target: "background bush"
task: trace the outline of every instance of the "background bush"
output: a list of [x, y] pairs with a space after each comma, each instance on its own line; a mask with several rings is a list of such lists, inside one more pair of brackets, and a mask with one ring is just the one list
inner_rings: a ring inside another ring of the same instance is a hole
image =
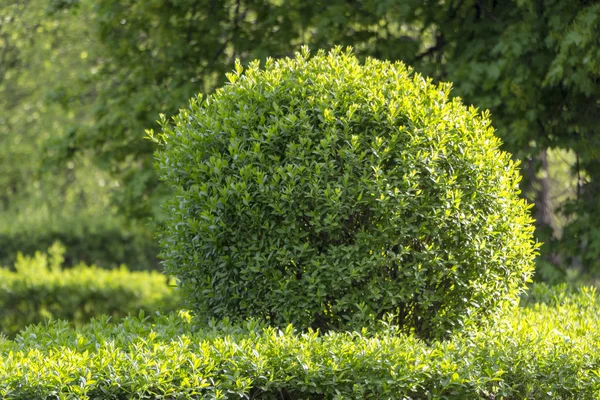
[[[37, 251], [44, 251], [57, 240], [66, 246], [65, 265], [72, 266], [82, 262], [108, 268], [127, 263], [132, 269], [158, 269], [157, 247], [150, 224], [146, 221], [129, 220], [118, 214], [118, 209], [111, 204], [111, 194], [117, 184], [109, 175], [97, 169], [86, 159], [71, 163], [67, 174], [54, 168], [37, 175], [34, 169], [42, 167], [38, 155], [42, 150], [32, 144], [30, 149], [15, 160], [0, 158], [0, 175], [10, 176], [19, 184], [13, 193], [6, 191], [5, 196], [0, 195], [0, 265], [11, 265], [15, 262], [17, 253], [32, 255]], [[18, 171], [23, 175], [14, 176]]]
[[280, 325], [290, 322], [299, 327], [329, 329], [362, 326], [393, 312], [395, 323], [424, 337], [442, 336], [468, 318], [494, 314], [505, 301], [515, 301], [531, 274], [534, 248], [528, 205], [518, 197], [519, 175], [508, 153], [497, 150], [501, 142], [494, 135], [487, 114], [464, 106], [459, 99], [449, 100], [450, 84], [434, 85], [402, 64], [368, 59], [363, 66], [352, 54], [339, 49], [309, 57], [307, 50], [292, 59], [268, 60], [262, 71], [256, 61], [244, 74], [239, 63], [226, 86], [204, 100], [197, 98], [168, 125], [163, 119], [163, 132], [157, 139], [162, 146], [157, 153], [160, 175], [177, 192], [166, 208], [170, 216], [161, 237], [166, 270], [177, 277], [199, 314], [221, 318], [258, 316]]
[[62, 323], [30, 327], [12, 341], [0, 341], [0, 396], [7, 399], [32, 399], [49, 397], [155, 399], [165, 398], [264, 399], [429, 399], [596, 399], [600, 390], [600, 353], [597, 343], [600, 332], [598, 296], [593, 289], [583, 288], [562, 305], [535, 304], [507, 312], [496, 326], [455, 336], [446, 341], [427, 344], [411, 336], [405, 336], [391, 326], [375, 332], [317, 334], [313, 332], [297, 333], [291, 327], [282, 330], [262, 327], [252, 321], [241, 326], [223, 323], [198, 330], [186, 314], [161, 317], [152, 323], [136, 318], [129, 318], [118, 324], [110, 323], [104, 318], [75, 330]]
[[101, 315], [105, 315], [117, 318], [141, 312], [149, 314], [159, 311], [164, 313], [177, 309], [180, 305], [178, 293], [168, 282], [167, 277], [157, 272], [130, 272], [125, 266], [112, 270], [106, 270], [93, 266], [81, 264], [69, 269], [62, 269], [63, 255], [64, 249], [59, 245], [54, 245], [48, 254], [37, 253], [32, 257], [18, 255], [14, 271], [0, 268], [0, 332], [12, 336], [28, 325], [56, 319], [66, 320], [79, 325]]
[[103, 268], [114, 268], [121, 264], [125, 264], [136, 270], [160, 270], [159, 262], [156, 256], [158, 247], [153, 239], [151, 231], [140, 224], [135, 224], [127, 226], [118, 218], [103, 216], [84, 217], [80, 216], [57, 215], [50, 219], [42, 218], [36, 220], [29, 218], [32, 214], [27, 214], [27, 221], [17, 222], [18, 215], [11, 213], [1, 218], [5, 220], [12, 216], [11, 224], [3, 224], [0, 230], [0, 265], [11, 265], [16, 261], [18, 252], [32, 256], [39, 251], [44, 251], [56, 241], [63, 243], [66, 248], [64, 266], [70, 267], [80, 263], [93, 264]]

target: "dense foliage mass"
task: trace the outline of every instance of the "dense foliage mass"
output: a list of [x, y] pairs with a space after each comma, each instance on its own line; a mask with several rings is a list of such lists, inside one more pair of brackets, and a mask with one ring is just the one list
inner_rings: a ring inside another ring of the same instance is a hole
[[204, 100], [193, 100], [190, 109], [182, 111], [157, 139], [162, 146], [157, 154], [160, 175], [177, 192], [166, 208], [170, 216], [162, 236], [166, 270], [178, 278], [199, 314], [221, 318], [258, 316], [277, 324], [293, 323], [300, 327], [336, 329], [348, 326], [364, 326], [391, 312], [399, 325], [424, 337], [440, 337], [468, 317], [489, 315], [518, 294], [531, 274], [534, 249], [528, 206], [518, 196], [519, 175], [508, 154], [501, 151], [487, 115], [462, 105], [459, 99], [449, 100], [450, 85], [434, 85], [402, 64], [368, 59], [363, 66], [352, 54], [338, 49], [311, 57], [304, 51], [292, 59], [268, 60], [263, 71], [256, 62], [244, 74], [239, 64], [236, 73], [228, 75], [232, 82]]
[[[33, 255], [42, 248], [48, 248], [53, 242], [58, 241], [66, 247], [65, 260], [64, 264], [69, 267], [82, 263], [96, 265], [103, 268], [114, 268], [124, 263], [134, 270], [160, 270], [160, 265], [156, 256], [157, 246], [152, 236], [143, 224], [133, 224], [125, 225], [122, 218], [106, 215], [74, 215], [68, 213], [68, 208], [51, 215], [48, 209], [31, 209], [27, 208], [30, 213], [10, 213], [0, 216], [0, 265], [13, 265], [19, 252], [28, 255]], [[50, 212], [57, 212], [56, 208]]]
[[[90, 34], [88, 21], [66, 10], [54, 10], [52, 4], [56, 1], [6, 0], [0, 3], [0, 265], [12, 265], [19, 251], [30, 255], [46, 249], [55, 241], [62, 241], [67, 247], [65, 264], [72, 265], [82, 262], [107, 267], [124, 263], [135, 269], [157, 267], [156, 248], [146, 222], [142, 223], [125, 218], [112, 200], [111, 193], [122, 186], [106, 169], [94, 164], [89, 155], [81, 152], [75, 157], [75, 146], [63, 146], [66, 136], [72, 137], [76, 131], [90, 128], [92, 110], [87, 106], [91, 97], [74, 95], [81, 88], [76, 82], [88, 87], [89, 82], [81, 82], [93, 66], [94, 39]], [[61, 162], [66, 153], [73, 155], [67, 162]], [[135, 195], [137, 203], [142, 203], [143, 197]]]
[[427, 344], [388, 328], [378, 332], [316, 334], [312, 332], [300, 334], [289, 329], [262, 328], [251, 322], [239, 327], [223, 324], [198, 330], [185, 314], [161, 318], [154, 323], [133, 318], [126, 319], [122, 324], [112, 324], [102, 319], [75, 330], [62, 323], [27, 328], [14, 341], [0, 340], [0, 397], [7, 399], [75, 398], [130, 399], [197, 399], [201, 398], [230, 399], [340, 399], [344, 398], [401, 399], [447, 398], [452, 399], [595, 399], [600, 391], [600, 354], [597, 343], [600, 332], [600, 312], [597, 294], [589, 288], [569, 296], [544, 289], [546, 295], [560, 300], [550, 305], [536, 303], [527, 308], [512, 311], [494, 328], [455, 337], [447, 341]]
[[49, 255], [38, 253], [33, 257], [18, 256], [14, 270], [0, 269], [0, 333], [12, 336], [28, 325], [56, 319], [70, 321], [78, 325], [88, 322], [91, 318], [103, 315], [119, 318], [132, 314], [136, 315], [140, 312], [144, 312], [148, 315], [158, 311], [166, 313], [179, 308], [181, 304], [178, 293], [168, 282], [165, 276], [156, 272], [130, 272], [124, 267], [110, 271], [82, 264], [70, 269], [62, 269], [62, 249], [55, 245], [50, 250]]

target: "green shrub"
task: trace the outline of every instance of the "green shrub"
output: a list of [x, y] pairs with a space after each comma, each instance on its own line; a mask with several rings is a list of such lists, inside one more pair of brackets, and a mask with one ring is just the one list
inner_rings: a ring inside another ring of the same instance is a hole
[[168, 280], [164, 275], [157, 272], [130, 272], [124, 267], [112, 270], [106, 270], [81, 264], [73, 268], [62, 270], [63, 249], [56, 245], [51, 248], [49, 255], [38, 253], [33, 257], [19, 255], [14, 270], [0, 269], [0, 332], [11, 336], [28, 325], [56, 319], [71, 321], [79, 325], [88, 321], [93, 317], [106, 315], [118, 318], [131, 314], [137, 314], [141, 311], [148, 314], [157, 311], [168, 312], [178, 308], [180, 304], [178, 291], [169, 285]]
[[[147, 222], [125, 217], [122, 209], [116, 210], [112, 195], [117, 183], [109, 174], [98, 169], [85, 156], [62, 167], [40, 164], [41, 159], [47, 159], [53, 152], [20, 137], [18, 146], [13, 146], [13, 151], [27, 150], [11, 163], [3, 165], [6, 160], [0, 160], [0, 174], [19, 175], [18, 184], [14, 187], [0, 185], [0, 265], [5, 266], [14, 264], [18, 251], [31, 256], [37, 251], [44, 251], [57, 240], [66, 246], [65, 265], [72, 266], [82, 262], [108, 268], [124, 264], [133, 269], [161, 269], [157, 258], [158, 248], [152, 228]], [[11, 131], [13, 137], [21, 135]], [[158, 212], [155, 219], [161, 219]], [[0, 138], [0, 146], [5, 145]], [[138, 199], [144, 198], [140, 193]]]
[[184, 314], [158, 318], [154, 323], [130, 317], [119, 324], [112, 324], [102, 319], [75, 330], [62, 323], [30, 327], [13, 341], [0, 341], [0, 397], [7, 399], [85, 398], [94, 399], [435, 399], [597, 399], [600, 392], [600, 316], [598, 298], [592, 290], [587, 289], [572, 297], [569, 304], [550, 307], [544, 304], [512, 311], [494, 328], [457, 336], [447, 341], [428, 344], [390, 329], [377, 333], [297, 333], [290, 329], [262, 328], [251, 322], [242, 327], [223, 324], [198, 330]]
[[170, 217], [160, 237], [167, 271], [177, 277], [197, 313], [219, 318], [260, 317], [276, 325], [291, 323], [300, 328], [340, 329], [363, 326], [392, 313], [396, 324], [427, 338], [443, 336], [466, 320], [493, 314], [506, 302], [515, 302], [531, 273], [535, 247], [527, 204], [518, 197], [519, 174], [509, 155], [499, 150], [500, 141], [494, 135], [487, 114], [464, 106], [458, 98], [449, 99], [450, 84], [434, 85], [402, 64], [367, 59], [363, 66], [351, 53], [337, 49], [326, 55], [323, 51], [310, 58], [306, 51], [292, 59], [267, 60], [262, 70], [255, 61], [244, 74], [240, 65], [228, 77], [232, 82], [204, 100], [197, 98], [169, 124], [163, 117], [163, 134], [149, 133], [161, 146], [156, 155], [160, 175], [176, 192], [166, 209]]
[[94, 264], [104, 268], [112, 268], [124, 263], [136, 270], [159, 270], [160, 266], [157, 259], [157, 247], [151, 231], [140, 223], [131, 223], [127, 227], [122, 218], [104, 215], [78, 215], [72, 210], [73, 214], [59, 213], [59, 215], [50, 215], [54, 210], [45, 209], [37, 214], [38, 210], [27, 209], [19, 211], [20, 215], [11, 210], [2, 213], [0, 217], [0, 265], [5, 266], [14, 264], [18, 252], [32, 256], [38, 251], [43, 251], [57, 241], [66, 246], [65, 265], [69, 267], [81, 263]]

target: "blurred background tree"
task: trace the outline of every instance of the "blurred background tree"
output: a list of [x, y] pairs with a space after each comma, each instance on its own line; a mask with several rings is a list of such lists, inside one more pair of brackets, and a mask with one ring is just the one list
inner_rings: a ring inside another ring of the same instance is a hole
[[73, 9], [49, 7], [44, 1], [8, 1], [0, 3], [0, 265], [11, 266], [19, 250], [29, 254], [48, 247], [57, 239], [68, 247], [67, 264], [71, 265], [81, 261], [94, 262], [107, 267], [126, 262], [134, 268], [158, 267], [152, 233], [143, 223], [125, 217], [118, 212], [118, 205], [110, 200], [110, 192], [118, 187], [119, 181], [111, 177], [108, 171], [97, 167], [92, 161], [88, 150], [78, 153], [68, 148], [69, 138], [79, 129], [90, 129], [94, 123], [92, 96], [84, 96], [81, 88], [88, 87], [96, 68], [94, 59], [95, 41], [88, 28], [92, 22]]
[[[538, 238], [545, 243], [538, 261], [538, 279], [557, 281], [576, 276], [593, 279], [600, 271], [600, 135], [600, 2], [577, 0], [456, 0], [444, 1], [354, 0], [307, 1], [295, 0], [56, 0], [45, 2], [7, 0], [0, 7], [0, 174], [0, 190], [3, 212], [0, 235], [0, 259], [15, 251], [47, 247], [34, 235], [42, 233], [62, 239], [72, 236], [72, 257], [108, 263], [125, 261], [143, 266], [155, 264], [149, 219], [161, 223], [160, 204], [166, 193], [152, 169], [152, 148], [143, 131], [155, 128], [159, 112], [173, 114], [197, 93], [209, 93], [224, 81], [225, 73], [231, 71], [236, 57], [244, 61], [291, 55], [304, 43], [313, 49], [349, 44], [358, 56], [403, 61], [436, 80], [453, 81], [455, 95], [478, 107], [491, 109], [494, 124], [507, 149], [523, 162], [523, 192], [535, 205]], [[15, 232], [24, 232], [18, 245], [3, 246], [18, 236]]]

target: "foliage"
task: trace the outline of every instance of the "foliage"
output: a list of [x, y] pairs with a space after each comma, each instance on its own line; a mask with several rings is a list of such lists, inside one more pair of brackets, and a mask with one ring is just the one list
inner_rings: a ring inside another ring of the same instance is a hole
[[[121, 119], [110, 119], [114, 124], [100, 127], [97, 136], [130, 154], [144, 155], [126, 132], [133, 127], [135, 133], [152, 126], [157, 110], [172, 111], [191, 93], [197, 91], [209, 92], [218, 85], [224, 72], [232, 70], [235, 57], [247, 59], [287, 56], [302, 43], [318, 48], [329, 48], [335, 45], [353, 45], [361, 59], [366, 56], [405, 61], [430, 76], [456, 83], [454, 94], [493, 113], [498, 135], [504, 140], [506, 150], [527, 161], [525, 166], [535, 174], [539, 154], [549, 147], [575, 151], [578, 160], [570, 165], [580, 182], [577, 199], [557, 205], [572, 217], [564, 235], [543, 248], [542, 264], [555, 254], [553, 264], [571, 264], [587, 271], [598, 270], [600, 259], [600, 222], [597, 213], [600, 176], [599, 136], [596, 120], [599, 104], [600, 53], [597, 38], [600, 27], [600, 5], [582, 0], [523, 1], [383, 2], [375, 0], [314, 2], [288, 0], [258, 3], [240, 0], [219, 2], [190, 0], [178, 2], [178, 8], [159, 2], [152, 8], [133, 1], [129, 8], [113, 1], [105, 1], [95, 7], [100, 23], [100, 37], [107, 46], [118, 40], [121, 46], [108, 46], [114, 70], [105, 70], [119, 77], [124, 91], [118, 98], [150, 113], [130, 124]], [[538, 237], [550, 242], [553, 227], [540, 219]], [[531, 199], [539, 209], [548, 206], [533, 193]], [[151, 93], [167, 88], [168, 97]], [[123, 131], [124, 135], [112, 136], [107, 133]], [[128, 73], [133, 65], [138, 71], [134, 74]], [[113, 90], [106, 90], [107, 96], [114, 96]]]
[[[244, 0], [188, 0], [147, 2], [138, 0], [125, 2], [113, 0], [93, 1], [73, 1], [72, 10], [89, 19], [87, 34], [96, 39], [93, 48], [98, 51], [87, 55], [94, 67], [71, 86], [76, 96], [91, 99], [94, 125], [78, 127], [58, 142], [66, 157], [93, 148], [95, 160], [109, 167], [122, 184], [116, 200], [122, 210], [132, 216], [146, 216], [164, 195], [151, 168], [153, 149], [150, 142], [141, 140], [145, 129], [157, 127], [156, 122], [159, 111], [171, 116], [191, 97], [200, 92], [209, 93], [222, 84], [226, 72], [231, 71], [236, 57], [246, 61], [291, 55], [302, 43], [317, 48], [328, 48], [335, 44], [353, 45], [358, 54], [397, 59], [399, 54], [413, 54], [418, 47], [419, 29], [403, 22], [402, 18], [411, 18], [411, 8], [373, 0], [351, 4], [345, 1], [311, 2], [296, 0], [257, 2]], [[382, 20], [388, 21], [384, 28], [380, 27]]]
[[0, 215], [0, 265], [10, 265], [16, 261], [18, 252], [29, 255], [49, 247], [53, 242], [58, 241], [66, 245], [65, 266], [70, 267], [81, 263], [94, 264], [103, 268], [114, 268], [125, 262], [133, 270], [158, 270], [160, 266], [156, 257], [157, 249], [152, 235], [144, 224], [135, 222], [129, 223], [120, 216], [92, 213], [86, 214], [81, 208], [79, 214], [69, 213], [74, 210], [68, 206], [52, 207], [48, 199], [41, 204], [30, 198], [19, 210], [12, 210]]
[[[571, 151], [577, 156], [571, 166], [578, 187], [576, 199], [558, 205], [571, 219], [561, 237], [542, 247], [541, 264], [552, 258], [555, 265], [570, 265], [586, 271], [600, 272], [600, 223], [597, 200], [600, 193], [600, 133], [598, 129], [597, 116], [600, 110], [600, 49], [597, 33], [600, 29], [600, 6], [597, 2], [561, 0], [540, 1], [536, 0], [521, 0], [504, 2], [486, 1], [472, 1], [424, 3], [423, 17], [435, 38], [435, 43], [422, 53], [423, 57], [418, 63], [418, 69], [455, 83], [455, 92], [468, 102], [491, 110], [498, 135], [504, 140], [506, 149], [525, 161], [526, 175], [534, 175], [539, 166], [539, 156], [551, 147]], [[561, 235], [553, 231], [547, 221], [538, 221], [538, 237], [545, 241]], [[535, 199], [537, 209], [547, 206], [543, 201]]]
[[155, 269], [159, 267], [156, 255], [156, 245], [146, 223], [141, 221], [128, 221], [114, 209], [104, 187], [111, 181], [107, 174], [92, 168], [89, 162], [83, 162], [76, 164], [71, 162], [68, 177], [58, 174], [39, 177], [27, 187], [22, 187], [15, 193], [0, 214], [0, 265], [10, 265], [15, 261], [18, 251], [30, 255], [46, 249], [55, 241], [59, 241], [67, 247], [65, 255], [65, 265], [70, 266], [83, 262], [109, 268], [125, 263], [136, 269]]
[[262, 327], [253, 321], [240, 326], [223, 323], [198, 329], [186, 313], [157, 318], [154, 322], [130, 317], [118, 325], [102, 318], [75, 330], [61, 322], [27, 328], [14, 341], [0, 340], [0, 394], [7, 399], [36, 399], [51, 396], [114, 399], [120, 398], [143, 399], [175, 398], [180, 399], [216, 398], [303, 399], [379, 398], [520, 399], [596, 399], [600, 388], [600, 355], [597, 344], [600, 331], [598, 298], [594, 290], [585, 288], [559, 305], [533, 304], [529, 307], [512, 310], [493, 328], [454, 337], [447, 341], [428, 344], [400, 333], [389, 327], [378, 332], [368, 331], [324, 334], [313, 332], [297, 333], [290, 327], [283, 330]]
[[[548, 207], [538, 191], [540, 157], [548, 148], [568, 151], [576, 156], [569, 165], [577, 182], [576, 197], [555, 202], [551, 209], [569, 217], [564, 236], [546, 220], [538, 219], [537, 239], [546, 243], [538, 260], [544, 280], [562, 275], [545, 267], [562, 264], [591, 274], [599, 270], [600, 250], [598, 199], [600, 176], [597, 118], [599, 103], [600, 53], [596, 34], [600, 27], [600, 6], [584, 0], [428, 1], [332, 0], [328, 1], [276, 0], [261, 2], [249, 0], [179, 0], [175, 1], [57, 0], [45, 2], [6, 0], [0, 6], [0, 64], [4, 67], [0, 73], [0, 198], [14, 206], [20, 202], [5, 195], [31, 185], [40, 149], [44, 149], [49, 166], [71, 159], [92, 158], [119, 184], [110, 190], [113, 205], [128, 217], [161, 219], [158, 205], [165, 194], [151, 168], [151, 143], [143, 140], [143, 129], [155, 127], [159, 111], [171, 116], [193, 93], [209, 93], [221, 84], [237, 57], [244, 61], [289, 56], [302, 44], [325, 49], [338, 45], [353, 45], [360, 60], [367, 56], [390, 60], [401, 60], [437, 80], [455, 82], [453, 94], [478, 107], [491, 110], [497, 132], [505, 144], [503, 148], [525, 162], [525, 191], [538, 210]], [[64, 168], [53, 171], [55, 176], [67, 176], [71, 174]]]
[[[7, 0], [0, 5], [0, 66], [0, 148], [0, 201], [4, 209], [14, 195], [34, 187], [41, 177], [43, 167], [40, 156], [47, 141], [65, 136], [69, 127], [75, 124], [84, 127], [89, 121], [89, 112], [83, 107], [75, 108], [68, 101], [68, 88], [76, 89], [71, 83], [80, 79], [87, 66], [81, 52], [90, 47], [83, 21], [79, 21], [68, 13], [49, 14], [46, 5], [42, 2]], [[60, 169], [59, 178], [54, 182], [56, 186], [63, 186], [73, 180], [73, 169]], [[84, 99], [77, 99], [77, 103], [82, 105]], [[71, 46], [61, 46], [62, 43], [71, 43]]]
[[439, 337], [463, 323], [465, 318], [493, 314], [502, 303], [515, 298], [531, 274], [534, 247], [527, 204], [517, 196], [519, 175], [508, 154], [498, 150], [499, 140], [494, 136], [487, 115], [465, 107], [458, 99], [448, 100], [450, 85], [433, 85], [400, 63], [393, 64], [370, 59], [362, 66], [352, 54], [338, 49], [309, 58], [306, 50], [294, 59], [268, 60], [263, 71], [255, 61], [243, 75], [241, 64], [229, 77], [232, 82], [204, 100], [192, 100], [189, 110], [183, 110], [156, 140], [162, 145], [156, 156], [161, 177], [176, 191], [167, 208], [169, 216], [162, 234], [163, 258], [168, 273], [177, 277], [199, 314], [220, 318], [258, 316], [280, 325], [290, 322], [299, 326], [326, 329], [360, 326], [391, 312], [401, 326], [424, 337]]
[[56, 243], [47, 254], [36, 253], [34, 257], [18, 256], [14, 271], [0, 268], [0, 332], [9, 335], [13, 335], [28, 325], [58, 319], [71, 321], [78, 325], [85, 323], [93, 317], [105, 315], [117, 318], [140, 312], [150, 313], [155, 311], [168, 312], [178, 308], [180, 303], [178, 293], [169, 285], [165, 276], [156, 272], [130, 272], [123, 266], [119, 269], [107, 271], [93, 266], [79, 265], [71, 269], [62, 269], [64, 249]]
[[119, 188], [120, 183], [89, 160], [89, 153], [81, 152], [63, 164], [57, 162], [66, 154], [75, 154], [74, 148], [65, 145], [66, 138], [74, 134], [73, 127], [81, 129], [89, 128], [92, 113], [88, 96], [79, 95], [76, 82], [84, 83], [85, 77], [96, 70], [92, 61], [95, 47], [88, 28], [89, 21], [67, 9], [56, 9], [48, 2], [6, 0], [0, 4], [0, 123], [0, 265], [13, 263], [19, 250], [29, 254], [44, 250], [57, 239], [68, 246], [66, 257], [68, 266], [83, 261], [104, 266], [113, 266], [124, 262], [137, 268], [157, 267], [156, 248], [146, 221], [127, 221], [110, 199], [111, 193]]

